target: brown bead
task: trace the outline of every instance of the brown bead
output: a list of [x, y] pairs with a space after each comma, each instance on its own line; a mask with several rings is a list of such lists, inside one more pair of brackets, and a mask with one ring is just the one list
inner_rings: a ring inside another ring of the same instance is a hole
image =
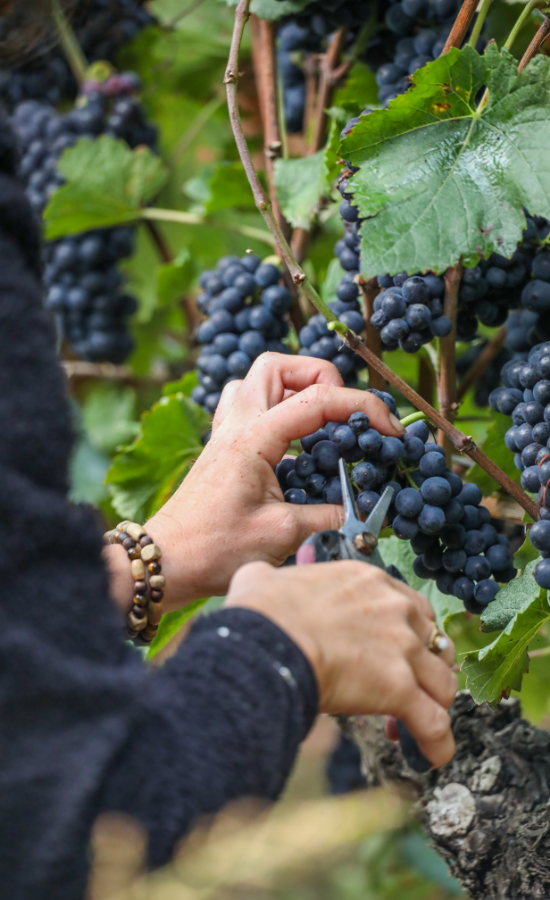
[[142, 639], [148, 642], [152, 641], [156, 634], [158, 629], [156, 625], [147, 624], [147, 626], [143, 629], [142, 634]]
[[144, 547], [148, 545], [153, 543], [153, 539], [147, 535], [145, 535], [141, 537], [139, 542], [142, 547]]
[[135, 547], [136, 543], [132, 538], [128, 537], [127, 537], [123, 540], [122, 545], [125, 550], [129, 551], [131, 549]]
[[134, 590], [136, 594], [142, 595], [146, 594], [147, 590], [147, 587], [145, 581], [135, 581], [134, 586]]
[[152, 625], [158, 625], [162, 616], [162, 603], [150, 603], [147, 610], [147, 614], [148, 622]]
[[139, 620], [143, 619], [143, 618], [146, 614], [147, 611], [142, 607], [138, 605], [135, 605], [132, 609], [132, 614]]
[[157, 562], [152, 562], [148, 564], [147, 568], [148, 570], [151, 575], [156, 575], [160, 574], [161, 570], [161, 565]]
[[145, 607], [148, 603], [148, 599], [146, 594], [136, 593], [133, 598], [133, 603], [141, 607]]
[[137, 636], [138, 632], [134, 630], [129, 627], [125, 628], [125, 632], [127, 636], [130, 640], [134, 640]]
[[128, 536], [127, 536], [125, 532], [121, 531], [117, 531], [114, 536], [113, 541], [120, 544], [123, 544], [124, 540], [126, 540]]
[[152, 591], [151, 589], [151, 600], [158, 603], [162, 601], [164, 594], [165, 593], [161, 590], [157, 589], [153, 589]]
[[134, 546], [128, 550], [128, 555], [131, 561], [132, 560], [140, 559], [141, 555], [140, 549], [134, 544]]
[[141, 554], [142, 560], [147, 563], [161, 558], [162, 552], [156, 544], [152, 543], [142, 548]]

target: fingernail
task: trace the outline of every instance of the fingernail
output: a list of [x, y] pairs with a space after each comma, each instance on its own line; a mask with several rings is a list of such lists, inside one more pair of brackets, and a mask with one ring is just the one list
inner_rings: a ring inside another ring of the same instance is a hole
[[405, 433], [405, 428], [400, 421], [393, 413], [389, 413], [389, 420], [394, 429], [401, 435]]

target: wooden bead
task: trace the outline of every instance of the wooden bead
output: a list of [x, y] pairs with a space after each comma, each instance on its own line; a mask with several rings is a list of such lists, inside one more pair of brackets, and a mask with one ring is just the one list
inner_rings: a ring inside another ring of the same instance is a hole
[[141, 537], [145, 535], [145, 531], [142, 526], [136, 523], [131, 522], [126, 525], [125, 531], [134, 541], [139, 541]]
[[162, 557], [162, 552], [156, 544], [152, 543], [142, 548], [141, 553], [141, 558], [147, 563], [157, 560]]
[[140, 607], [146, 607], [148, 602], [147, 594], [136, 593], [133, 598], [133, 603]]
[[146, 628], [142, 632], [142, 639], [148, 642], [152, 641], [156, 634], [158, 629], [156, 625], [147, 624]]
[[132, 560], [140, 559], [141, 554], [140, 547], [136, 546], [134, 541], [134, 546], [127, 551], [128, 553], [128, 557]]
[[122, 541], [122, 545], [124, 549], [128, 551], [136, 546], [136, 542], [131, 538], [127, 537]]
[[158, 625], [162, 616], [162, 603], [150, 603], [147, 609], [147, 614], [148, 622], [152, 625]]
[[154, 575], [150, 577], [149, 582], [151, 589], [157, 590], [160, 589], [162, 590], [165, 586], [166, 582], [165, 581], [165, 577], [162, 575]]
[[145, 567], [141, 559], [134, 559], [131, 563], [131, 571], [133, 578], [137, 581], [143, 581], [145, 577]]
[[153, 543], [153, 539], [147, 535], [143, 535], [145, 536], [141, 537], [139, 542], [142, 547], [144, 547], [148, 545]]
[[138, 619], [132, 611], [128, 616], [128, 621], [130, 628], [136, 631], [141, 631], [145, 629], [148, 625], [147, 618]]
[[131, 611], [135, 618], [141, 621], [147, 613], [148, 611], [138, 605], [135, 605]]
[[114, 536], [113, 541], [114, 542], [121, 544], [127, 539], [127, 536], [125, 532], [117, 531], [116, 531]]
[[162, 590], [156, 589], [158, 590], [152, 589], [151, 592], [151, 600], [158, 603], [163, 600], [164, 593]]
[[128, 520], [124, 520], [124, 521], [120, 523], [116, 526], [116, 530], [117, 532], [121, 532], [126, 530], [126, 526], [127, 524], [128, 526], [129, 522]]
[[141, 595], [145, 595], [147, 590], [147, 587], [145, 581], [135, 581], [134, 585], [134, 589], [135, 593]]
[[160, 574], [161, 570], [161, 567], [159, 563], [155, 561], [148, 564], [147, 568], [148, 570], [151, 575], [155, 575]]
[[117, 534], [116, 530], [113, 529], [104, 533], [104, 536], [103, 536], [105, 543], [109, 544], [114, 542], [116, 534]]

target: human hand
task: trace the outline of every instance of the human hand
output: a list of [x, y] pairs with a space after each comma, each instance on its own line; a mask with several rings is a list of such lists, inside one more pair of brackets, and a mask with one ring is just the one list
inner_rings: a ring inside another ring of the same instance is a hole
[[367, 392], [344, 388], [338, 370], [329, 362], [310, 358], [268, 353], [258, 358], [244, 381], [232, 381], [224, 390], [214, 421], [212, 438], [176, 493], [146, 525], [147, 531], [163, 550], [163, 572], [166, 577], [165, 609], [175, 609], [198, 597], [224, 594], [235, 571], [246, 562], [262, 560], [279, 566], [312, 532], [339, 527], [343, 517], [342, 507], [331, 505], [296, 506], [285, 502], [273, 469], [287, 451], [291, 441], [312, 433], [329, 421], [346, 421], [353, 412], [360, 410], [368, 414], [374, 428], [386, 435], [401, 435], [404, 429], [383, 402]]
[[447, 708], [457, 692], [457, 679], [451, 668], [455, 657], [452, 642], [442, 654], [436, 655], [427, 649], [435, 615], [426, 598], [378, 568], [361, 562], [343, 561], [276, 570], [261, 562], [242, 567], [233, 578], [224, 606], [251, 608], [274, 622], [301, 648], [314, 670], [318, 686], [320, 712], [357, 715], [386, 714], [401, 719], [418, 742], [420, 749], [436, 768], [452, 759], [455, 747]]

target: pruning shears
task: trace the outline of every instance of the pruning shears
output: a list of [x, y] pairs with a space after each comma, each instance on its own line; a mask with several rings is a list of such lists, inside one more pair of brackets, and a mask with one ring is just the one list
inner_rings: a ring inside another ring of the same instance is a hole
[[[378, 547], [378, 538], [395, 492], [391, 486], [387, 486], [365, 522], [361, 521], [358, 513], [352, 484], [344, 460], [339, 459], [339, 468], [345, 519], [339, 530], [328, 530], [315, 533], [306, 540], [299, 549], [296, 556], [296, 565], [343, 560], [356, 560], [374, 565], [387, 571]], [[431, 768], [431, 764], [421, 752], [416, 742], [402, 721], [398, 720], [398, 729], [401, 748], [406, 761], [413, 770], [419, 772], [426, 772]]]

